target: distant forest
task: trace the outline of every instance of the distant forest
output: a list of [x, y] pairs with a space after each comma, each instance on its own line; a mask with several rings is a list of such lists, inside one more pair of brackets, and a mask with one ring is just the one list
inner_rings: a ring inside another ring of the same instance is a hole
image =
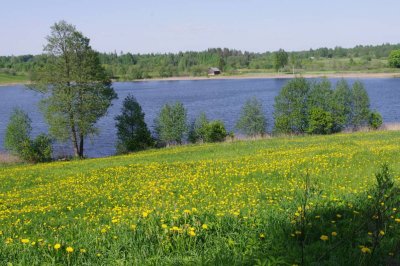
[[[224, 48], [215, 48], [200, 52], [186, 52], [159, 54], [136, 54], [119, 52], [107, 53], [100, 53], [101, 62], [111, 77], [120, 80], [128, 80], [150, 78], [180, 76], [205, 76], [209, 67], [219, 67], [225, 75], [231, 75], [247, 73], [268, 72], [279, 71], [288, 73], [297, 72], [295, 73], [326, 71], [384, 71], [389, 68], [387, 61], [387, 57], [392, 50], [400, 49], [400, 44], [383, 44], [375, 46], [364, 46], [360, 45], [353, 48], [341, 48], [343, 47], [311, 49], [307, 51], [285, 52], [281, 50], [277, 52], [254, 53]], [[0, 56], [0, 73], [13, 75], [20, 74], [33, 75], [34, 71], [46, 64], [47, 55], [22, 55], [20, 56]], [[285, 60], [281, 66], [277, 67], [277, 53], [284, 53]]]

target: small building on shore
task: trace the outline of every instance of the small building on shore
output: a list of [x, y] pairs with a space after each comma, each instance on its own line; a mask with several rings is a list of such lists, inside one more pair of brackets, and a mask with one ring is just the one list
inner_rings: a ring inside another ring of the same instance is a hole
[[211, 76], [220, 75], [221, 73], [220, 69], [215, 67], [212, 67], [208, 69], [208, 75]]

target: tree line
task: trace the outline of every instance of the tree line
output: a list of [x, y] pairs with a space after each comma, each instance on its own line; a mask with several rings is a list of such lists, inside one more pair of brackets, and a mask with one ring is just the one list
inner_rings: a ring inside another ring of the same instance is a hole
[[[96, 122], [105, 115], [117, 95], [113, 89], [110, 77], [100, 61], [101, 55], [91, 48], [89, 39], [64, 20], [52, 26], [44, 50], [48, 61], [35, 70], [33, 82], [30, 88], [39, 92], [44, 96], [39, 105], [49, 126], [49, 134], [42, 134], [34, 139], [31, 138], [31, 121], [28, 115], [21, 110], [16, 109], [12, 114], [6, 131], [5, 146], [10, 152], [28, 161], [38, 162], [51, 160], [53, 141], [70, 142], [75, 157], [84, 158], [85, 139], [98, 133]], [[286, 84], [275, 99], [274, 124], [273, 134], [327, 134], [339, 132], [348, 128], [355, 130], [367, 126], [377, 129], [382, 123], [382, 118], [379, 113], [370, 110], [369, 98], [362, 83], [357, 82], [351, 87], [343, 80], [338, 83], [334, 89], [328, 80], [316, 81], [308, 81], [303, 78], [295, 78]], [[203, 112], [195, 120], [187, 123], [187, 111], [181, 102], [164, 104], [155, 121], [155, 129], [152, 134], [144, 120], [145, 115], [140, 105], [133, 96], [129, 95], [123, 102], [121, 114], [116, 117], [117, 139], [117, 153], [126, 153], [154, 147], [161, 147], [189, 142], [218, 142], [234, 136], [232, 132], [228, 133], [222, 120], [210, 121]], [[260, 100], [253, 98], [247, 100], [235, 127], [242, 133], [251, 137], [267, 135], [267, 120]], [[286, 60], [285, 51], [279, 51], [282, 55], [279, 59]]]
[[[311, 49], [307, 51], [298, 51], [288, 52], [281, 49], [275, 52], [256, 53], [225, 48], [215, 48], [199, 52], [192, 51], [175, 53], [157, 54], [137, 54], [120, 52], [104, 53], [98, 53], [99, 60], [108, 75], [116, 80], [128, 80], [158, 77], [185, 76], [205, 76], [209, 67], [217, 67], [226, 73], [235, 74], [239, 70], [258, 70], [291, 72], [295, 69], [299, 71], [348, 70], [366, 70], [390, 67], [398, 67], [398, 64], [386, 63], [382, 59], [390, 58], [391, 53], [396, 50], [400, 50], [400, 44], [383, 44], [374, 46], [364, 46], [360, 45], [353, 48], [341, 48], [343, 47]], [[29, 73], [30, 77], [35, 79], [37, 70], [47, 65], [53, 58], [47, 53], [39, 55], [0, 56], [0, 72], [14, 75], [20, 72]]]

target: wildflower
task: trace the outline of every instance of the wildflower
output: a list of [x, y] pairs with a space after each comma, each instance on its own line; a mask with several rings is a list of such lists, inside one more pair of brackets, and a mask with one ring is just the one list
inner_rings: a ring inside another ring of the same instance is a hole
[[400, 218], [396, 218], [395, 221], [395, 222], [400, 223]]
[[149, 214], [148, 212], [143, 212], [142, 214], [143, 218], [147, 218]]
[[132, 231], [136, 230], [137, 226], [136, 224], [133, 224], [130, 226], [131, 230], [134, 230]]
[[333, 236], [337, 236], [337, 232], [332, 232], [331, 235]]
[[80, 253], [86, 253], [86, 249], [80, 249]]
[[264, 239], [265, 238], [265, 234], [264, 233], [260, 233], [259, 235], [260, 239]]
[[103, 234], [107, 232], [107, 229], [106, 228], [102, 228], [101, 230], [101, 234], [102, 232]]
[[61, 245], [58, 243], [54, 245], [54, 249], [56, 250], [60, 249]]
[[26, 244], [30, 242], [30, 240], [28, 239], [21, 239], [21, 243]]
[[295, 231], [296, 236], [297, 235], [301, 235], [303, 233], [300, 231]]
[[165, 224], [163, 224], [160, 226], [164, 229], [167, 229], [169, 227]]
[[382, 230], [380, 230], [379, 235], [384, 236], [385, 234], [386, 233]]
[[30, 244], [33, 246], [37, 245], [36, 244], [36, 242], [34, 241]]
[[69, 246], [69, 247], [66, 248], [66, 251], [69, 253], [71, 253], [75, 250], [73, 248]]
[[361, 248], [361, 252], [365, 254], [366, 253], [371, 253], [371, 249], [367, 248], [369, 247], [362, 246]]
[[192, 237], [196, 236], [196, 233], [193, 231], [189, 231], [189, 235]]
[[341, 218], [343, 216], [341, 214], [337, 214], [336, 216], [337, 218]]
[[207, 230], [208, 229], [208, 225], [207, 224], [203, 224], [202, 227], [202, 229]]
[[330, 238], [326, 235], [321, 235], [320, 239], [323, 241], [326, 241]]
[[3, 233], [0, 229], [0, 236], [4, 234]]

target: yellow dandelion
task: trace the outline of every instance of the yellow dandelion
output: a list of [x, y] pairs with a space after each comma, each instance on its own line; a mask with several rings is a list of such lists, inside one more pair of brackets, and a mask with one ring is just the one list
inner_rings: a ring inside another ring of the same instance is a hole
[[380, 230], [379, 235], [384, 236], [385, 234], [386, 233], [382, 230]]
[[371, 249], [367, 248], [369, 247], [362, 246], [361, 248], [361, 252], [365, 254], [366, 253], [371, 253]]
[[202, 229], [207, 230], [208, 229], [208, 225], [207, 224], [203, 224], [202, 227]]
[[75, 250], [73, 248], [69, 246], [69, 247], [66, 248], [66, 251], [69, 253], [71, 253]]
[[323, 241], [326, 241], [330, 238], [326, 235], [321, 235], [320, 239]]
[[26, 244], [30, 242], [30, 240], [28, 239], [21, 239], [21, 243]]
[[60, 249], [61, 245], [58, 243], [54, 245], [54, 249], [56, 250]]
[[337, 236], [337, 232], [332, 232], [331, 235], [333, 236]]
[[164, 224], [163, 224], [160, 226], [164, 229], [167, 229], [168, 227], [168, 225]]
[[265, 238], [265, 234], [264, 233], [260, 233], [259, 236], [262, 240], [263, 239]]
[[80, 249], [80, 253], [86, 253], [86, 249]]

